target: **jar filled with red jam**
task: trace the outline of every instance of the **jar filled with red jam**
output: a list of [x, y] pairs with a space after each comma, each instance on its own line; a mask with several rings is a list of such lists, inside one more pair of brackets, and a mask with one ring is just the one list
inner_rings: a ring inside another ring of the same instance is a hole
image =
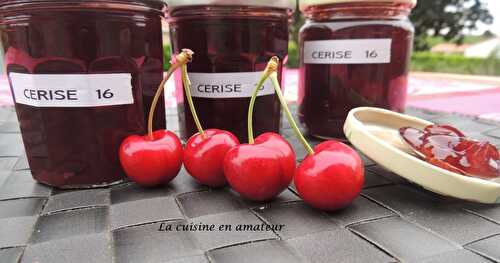
[[[133, 1], [111, 0], [6, 0], [0, 2], [0, 28], [7, 72], [16, 108], [28, 161], [34, 178], [39, 182], [62, 188], [81, 188], [103, 186], [119, 182], [126, 178], [118, 160], [118, 148], [127, 135], [144, 133], [147, 113], [163, 74], [163, 55], [161, 21], [165, 5], [159, 0], [137, 0]], [[155, 124], [156, 128], [165, 128], [165, 110], [162, 102], [157, 109]]]
[[[189, 76], [192, 83], [192, 96], [203, 127], [224, 129], [233, 132], [242, 142], [247, 140], [247, 113], [252, 92], [269, 60], [273, 56], [277, 56], [286, 63], [288, 53], [289, 25], [290, 15], [296, 4], [295, 0], [278, 0], [274, 1], [244, 0], [229, 1], [219, 0], [170, 0], [168, 4], [168, 20], [173, 52], [179, 52], [183, 48], [189, 48], [195, 52], [194, 60], [189, 65]], [[265, 132], [279, 132], [280, 124], [280, 103], [274, 94], [272, 84], [268, 80], [260, 92], [256, 102], [254, 116], [254, 129], [257, 134]], [[185, 99], [182, 83], [177, 76], [176, 86], [180, 128], [184, 140], [197, 132], [191, 113]], [[283, 75], [283, 67], [279, 71], [281, 80]]]
[[301, 9], [307, 20], [300, 32], [301, 60], [299, 79], [299, 118], [306, 127], [310, 135], [321, 138], [344, 138], [343, 130], [344, 120], [351, 109], [362, 106], [380, 107], [399, 112], [404, 111], [407, 91], [409, 63], [413, 42], [414, 28], [408, 17], [417, 0], [304, 0], [301, 5]]

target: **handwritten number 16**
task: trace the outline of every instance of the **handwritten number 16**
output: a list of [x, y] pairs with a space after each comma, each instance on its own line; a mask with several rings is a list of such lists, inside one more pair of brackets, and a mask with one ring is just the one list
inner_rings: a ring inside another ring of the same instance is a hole
[[101, 90], [96, 90], [98, 98], [99, 99], [110, 99], [114, 97], [114, 95], [111, 91], [110, 89], [106, 89], [104, 92]]
[[366, 56], [366, 58], [377, 58], [378, 56], [377, 52], [374, 50], [370, 51], [367, 51], [365, 52]]

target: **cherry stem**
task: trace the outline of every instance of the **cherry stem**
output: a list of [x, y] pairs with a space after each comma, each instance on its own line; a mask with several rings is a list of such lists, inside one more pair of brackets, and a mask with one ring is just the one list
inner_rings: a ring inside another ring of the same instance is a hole
[[184, 65], [191, 61], [193, 53], [190, 49], [183, 49], [181, 53], [177, 55], [175, 61], [171, 66], [166, 75], [161, 82], [156, 92], [152, 103], [150, 109], [148, 117], [148, 135], [150, 139], [154, 139], [153, 134], [153, 123], [154, 113], [161, 95], [164, 89], [166, 83], [177, 69], [183, 65]]
[[183, 65], [182, 66], [182, 79], [185, 92], [188, 102], [189, 107], [191, 111], [194, 121], [199, 133], [203, 139], [204, 137], [205, 139], [205, 133], [203, 129], [197, 114], [192, 97], [191, 92], [191, 82], [188, 75], [187, 70], [187, 65], [185, 64]]
[[276, 69], [279, 65], [279, 60], [277, 57], [273, 57], [268, 63], [259, 81], [256, 86], [251, 98], [248, 111], [247, 127], [248, 131], [248, 136], [249, 144], [254, 144], [255, 140], [254, 141], [253, 124], [253, 113], [256, 100], [258, 93], [266, 80], [267, 80], [271, 73], [276, 70]]
[[280, 86], [278, 79], [278, 76], [276, 71], [277, 70], [273, 71], [271, 75], [269, 76], [273, 84], [276, 93], [287, 118], [296, 136], [307, 151], [309, 155], [311, 155], [315, 154], [314, 150], [312, 148], [305, 138], [304, 137], [297, 125], [288, 107]]

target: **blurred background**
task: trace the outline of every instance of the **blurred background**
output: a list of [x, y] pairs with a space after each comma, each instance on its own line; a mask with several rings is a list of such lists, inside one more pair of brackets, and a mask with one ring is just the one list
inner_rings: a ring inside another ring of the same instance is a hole
[[[418, 0], [417, 6], [413, 11], [410, 18], [415, 26], [415, 35], [414, 50], [411, 61], [411, 71], [409, 81], [407, 106], [435, 111], [450, 112], [468, 115], [491, 121], [500, 121], [500, 63], [500, 0]], [[297, 99], [298, 74], [299, 59], [298, 33], [305, 20], [297, 10], [293, 15], [293, 20], [290, 33], [288, 68], [286, 72], [286, 83], [285, 96], [291, 103]], [[165, 46], [165, 57], [170, 59], [170, 46]], [[165, 26], [165, 43], [169, 43], [168, 38], [168, 28]], [[167, 92], [173, 92], [173, 88], [167, 88]]]
[[[454, 73], [458, 74], [481, 75], [500, 76], [500, 0], [419, 0], [417, 6], [413, 11], [411, 19], [415, 26], [416, 34], [414, 47], [415, 51], [412, 58], [412, 71]], [[293, 16], [293, 21], [290, 34], [289, 55], [288, 68], [297, 68], [299, 64], [298, 32], [305, 21], [300, 12], [296, 11]], [[165, 46], [166, 58], [170, 58], [170, 46]], [[165, 34], [166, 39], [165, 43], [169, 43], [167, 29]]]

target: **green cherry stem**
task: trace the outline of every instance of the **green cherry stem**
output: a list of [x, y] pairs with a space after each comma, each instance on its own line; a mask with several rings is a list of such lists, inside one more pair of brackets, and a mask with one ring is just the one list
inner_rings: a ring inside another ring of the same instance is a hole
[[149, 111], [148, 120], [148, 135], [151, 140], [154, 140], [153, 133], [153, 123], [154, 113], [161, 95], [164, 89], [166, 83], [177, 69], [181, 67], [191, 61], [193, 53], [190, 49], [183, 49], [181, 53], [176, 56], [176, 60], [171, 66], [166, 75], [161, 82], [156, 92], [152, 103]]
[[248, 111], [247, 127], [248, 131], [248, 136], [249, 144], [254, 144], [255, 140], [254, 141], [253, 124], [253, 116], [254, 108], [256, 100], [258, 93], [266, 80], [267, 80], [271, 73], [275, 71], [279, 64], [279, 59], [276, 58], [278, 57], [273, 57], [268, 63], [259, 81], [256, 86], [251, 98]]
[[305, 148], [307, 151], [309, 155], [313, 155], [315, 153], [311, 146], [310, 145], [304, 137], [297, 125], [288, 107], [280, 86], [278, 79], [278, 76], [276, 71], [277, 70], [273, 71], [271, 75], [269, 76], [273, 84], [276, 93], [287, 118], [296, 136]]
[[182, 78], [184, 89], [188, 102], [189, 107], [191, 111], [194, 121], [199, 133], [203, 139], [204, 137], [205, 139], [205, 133], [202, 127], [195, 108], [191, 93], [191, 82], [188, 75], [187, 70], [187, 65], [183, 63], [182, 68]]

